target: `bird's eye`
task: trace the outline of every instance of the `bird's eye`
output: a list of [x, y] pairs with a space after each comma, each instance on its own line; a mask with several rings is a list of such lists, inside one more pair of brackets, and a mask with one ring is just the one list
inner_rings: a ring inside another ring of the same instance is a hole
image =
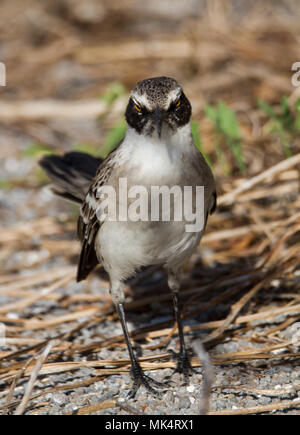
[[134, 106], [137, 111], [140, 112], [141, 112], [141, 107], [136, 104]]
[[177, 102], [175, 107], [178, 108], [179, 108], [181, 104], [181, 100], [179, 99]]

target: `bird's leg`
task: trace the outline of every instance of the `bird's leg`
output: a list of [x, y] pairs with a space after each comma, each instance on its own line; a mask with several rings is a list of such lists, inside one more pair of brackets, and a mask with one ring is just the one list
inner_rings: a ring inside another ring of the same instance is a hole
[[127, 326], [125, 314], [123, 304], [123, 297], [119, 297], [124, 293], [122, 284], [122, 291], [120, 285], [117, 293], [114, 291], [117, 288], [111, 289], [112, 296], [118, 313], [122, 328], [128, 350], [130, 358], [131, 364], [131, 368], [130, 373], [133, 380], [133, 384], [131, 389], [128, 395], [128, 398], [133, 398], [141, 385], [142, 385], [150, 392], [156, 395], [160, 394], [165, 391], [159, 391], [155, 389], [152, 385], [159, 387], [164, 387], [168, 384], [159, 382], [144, 374], [144, 373], [134, 353], [131, 342]]
[[184, 377], [184, 383], [187, 384], [189, 383], [189, 377], [194, 371], [190, 363], [188, 355], [186, 348], [184, 336], [183, 327], [181, 316], [181, 306], [179, 298], [180, 280], [180, 273], [169, 269], [168, 274], [168, 283], [169, 287], [172, 292], [173, 302], [174, 308], [175, 318], [178, 328], [178, 332], [180, 343], [180, 349], [178, 354], [172, 352], [177, 360], [177, 364], [176, 371], [182, 373]]

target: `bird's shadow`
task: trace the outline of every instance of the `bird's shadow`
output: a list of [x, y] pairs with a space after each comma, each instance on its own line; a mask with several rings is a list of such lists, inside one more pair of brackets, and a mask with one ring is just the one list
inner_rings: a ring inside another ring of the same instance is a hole
[[[183, 273], [182, 287], [180, 295], [184, 325], [193, 325], [225, 319], [230, 312], [232, 306], [250, 288], [254, 281], [246, 279], [247, 274], [256, 270], [257, 257], [238, 258], [226, 263], [215, 263], [211, 266], [207, 266], [199, 259]], [[142, 269], [135, 277], [128, 281], [127, 302], [125, 306], [126, 315], [132, 331], [158, 330], [174, 326], [174, 314], [172, 296], [167, 283], [167, 276], [164, 268], [154, 267]], [[197, 329], [187, 334], [190, 342], [198, 338], [202, 339], [212, 331]], [[144, 339], [135, 339], [135, 348], [140, 356], [145, 345], [150, 344]], [[103, 279], [108, 279], [106, 272], [100, 269], [96, 272]], [[178, 345], [177, 334], [173, 338], [173, 344]], [[241, 285], [239, 277], [245, 277]]]

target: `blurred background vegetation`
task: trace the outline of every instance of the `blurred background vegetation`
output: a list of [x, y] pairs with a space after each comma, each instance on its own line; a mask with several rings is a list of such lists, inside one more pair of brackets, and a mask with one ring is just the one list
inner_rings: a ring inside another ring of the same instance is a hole
[[[165, 75], [172, 76], [181, 82], [193, 106], [193, 131], [196, 142], [219, 177], [258, 172], [278, 161], [299, 151], [300, 112], [298, 111], [300, 91], [291, 84], [292, 64], [299, 60], [300, 2], [289, 0], [252, 1], [238, 0], [225, 1], [221, 0], [153, 0], [146, 2], [135, 0], [84, 0], [53, 0], [49, 3], [35, 0], [2, 0], [0, 22], [1, 35], [0, 48], [0, 60], [7, 65], [7, 86], [0, 88], [0, 138], [1, 142], [0, 159], [10, 157], [35, 157], [44, 152], [78, 149], [104, 155], [119, 142], [125, 131], [123, 115], [128, 91], [137, 81], [150, 76]], [[0, 185], [9, 185], [6, 173], [2, 170]]]

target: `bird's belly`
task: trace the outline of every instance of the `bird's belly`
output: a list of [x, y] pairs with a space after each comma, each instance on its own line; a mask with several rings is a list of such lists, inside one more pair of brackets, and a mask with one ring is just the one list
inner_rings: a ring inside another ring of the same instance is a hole
[[100, 260], [109, 274], [117, 279], [126, 279], [133, 275], [140, 267], [158, 264], [163, 264], [170, 267], [184, 263], [199, 243], [202, 233], [185, 232], [185, 222], [113, 222], [107, 221], [102, 224], [96, 240], [96, 251]]

